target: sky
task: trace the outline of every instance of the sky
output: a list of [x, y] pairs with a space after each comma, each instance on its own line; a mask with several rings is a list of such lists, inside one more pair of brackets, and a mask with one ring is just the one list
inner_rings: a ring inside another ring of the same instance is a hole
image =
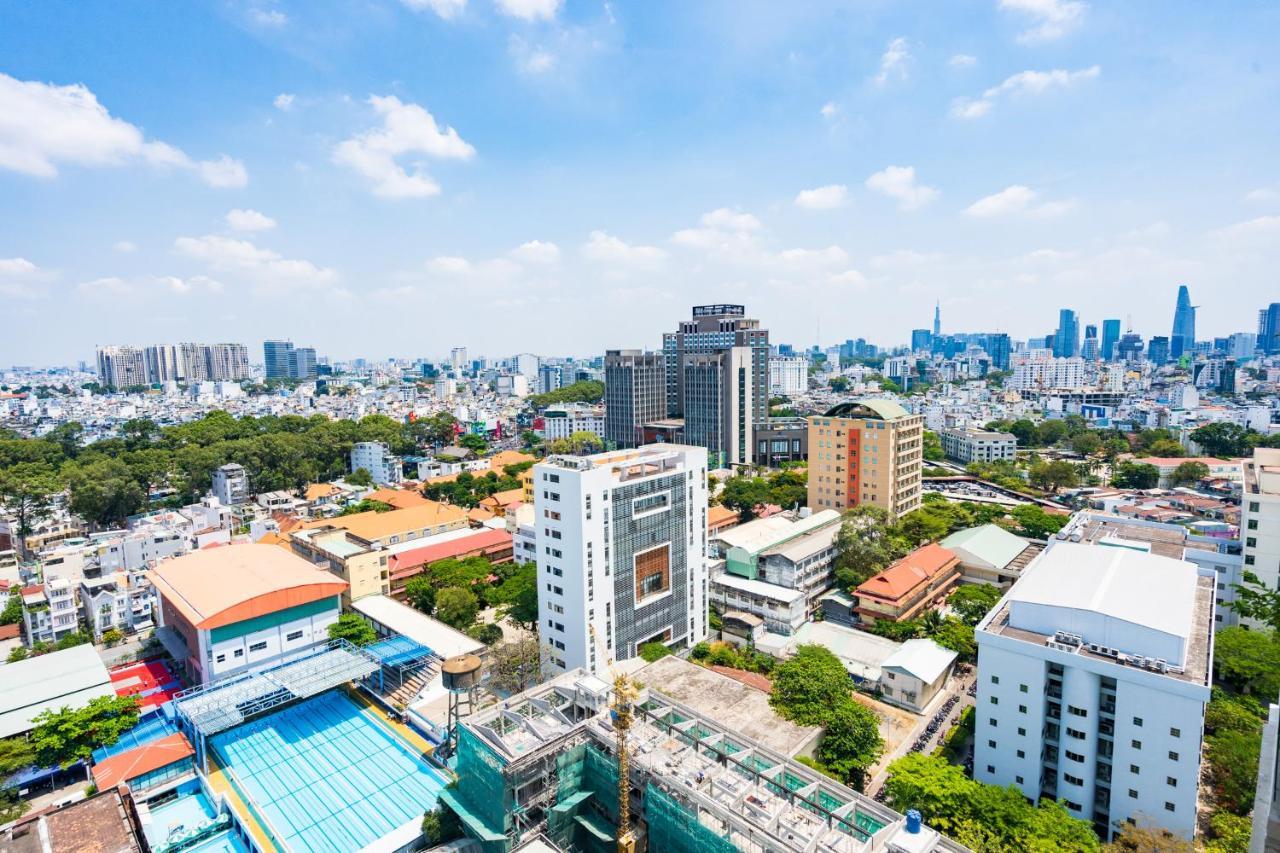
[[290, 338], [333, 358], [439, 357], [455, 345], [496, 358], [519, 352], [590, 357], [612, 347], [656, 347], [696, 303], [742, 302], [778, 342], [829, 345], [858, 336], [881, 345], [904, 344], [940, 302], [944, 331], [1006, 331], [1018, 339], [1052, 332], [1060, 307], [1078, 310], [1082, 324], [1129, 317], [1140, 334], [1169, 334], [1178, 284], [1189, 284], [1202, 337], [1255, 330], [1257, 309], [1280, 296], [1280, 3], [1239, 1], [1228, 4], [1022, 0], [763, 2], [748, 0], [222, 0], [177, 3], [0, 2], [0, 365], [91, 362], [95, 345], [241, 341], [258, 360], [263, 338]]

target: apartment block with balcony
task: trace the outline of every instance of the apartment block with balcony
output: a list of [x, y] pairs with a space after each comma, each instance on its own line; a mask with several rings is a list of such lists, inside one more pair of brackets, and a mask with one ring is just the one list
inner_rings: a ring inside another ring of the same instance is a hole
[[948, 458], [963, 464], [1001, 460], [1014, 460], [1016, 456], [1017, 442], [1015, 436], [1009, 433], [969, 428], [960, 429], [941, 429], [938, 433], [944, 453]]
[[1213, 570], [1186, 562], [1130, 549], [1063, 542], [1043, 552], [978, 627], [978, 691], [976, 699], [974, 778], [984, 783], [1015, 786], [1032, 801], [1045, 797], [1061, 800], [1073, 816], [1092, 821], [1101, 835], [1109, 841], [1126, 821], [1144, 821], [1189, 839], [1195, 831], [1204, 712], [1210, 698], [1215, 600]]
[[79, 599], [82, 616], [96, 642], [100, 642], [105, 631], [116, 630], [126, 635], [154, 627], [154, 589], [143, 572], [119, 571], [96, 578], [87, 578], [81, 581], [79, 588]]
[[[1244, 460], [1244, 483], [1242, 499], [1241, 534], [1243, 541], [1243, 572], [1253, 575], [1262, 587], [1271, 590], [1280, 589], [1280, 449], [1256, 448], [1251, 459]], [[1254, 620], [1244, 620], [1245, 624], [1254, 625]]]
[[824, 415], [809, 417], [808, 451], [809, 455], [808, 502], [813, 510], [833, 509], [841, 511], [865, 504], [882, 507], [894, 518], [919, 508], [922, 500], [921, 482], [923, 459], [923, 416], [907, 413], [898, 403], [884, 399], [867, 399], [834, 407]]
[[24, 632], [28, 646], [38, 642], [55, 643], [64, 636], [78, 630], [80, 613], [77, 604], [77, 589], [68, 579], [50, 576], [41, 584], [22, 588]]

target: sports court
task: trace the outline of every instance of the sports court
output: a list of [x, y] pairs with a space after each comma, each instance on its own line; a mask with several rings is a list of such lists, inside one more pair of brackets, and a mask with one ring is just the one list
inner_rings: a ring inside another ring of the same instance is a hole
[[424, 811], [434, 808], [439, 791], [448, 783], [443, 775], [340, 690], [331, 690], [211, 737], [210, 743], [235, 784], [271, 834], [286, 848], [296, 851], [355, 851], [409, 824], [418, 827]]
[[138, 698], [140, 708], [144, 713], [169, 701], [182, 687], [178, 679], [162, 659], [151, 659], [113, 669], [109, 674], [112, 687], [118, 696], [132, 695]]

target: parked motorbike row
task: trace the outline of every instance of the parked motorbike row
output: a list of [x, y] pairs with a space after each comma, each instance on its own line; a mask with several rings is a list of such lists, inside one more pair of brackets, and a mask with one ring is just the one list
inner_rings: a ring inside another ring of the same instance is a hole
[[916, 740], [912, 747], [911, 752], [920, 752], [925, 750], [932, 741], [935, 735], [947, 721], [952, 711], [959, 702], [959, 697], [951, 696], [943, 705], [926, 726], [925, 733]]

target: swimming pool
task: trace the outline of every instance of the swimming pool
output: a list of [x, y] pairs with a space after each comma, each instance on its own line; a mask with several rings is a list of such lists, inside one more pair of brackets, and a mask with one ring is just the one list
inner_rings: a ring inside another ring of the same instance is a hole
[[210, 743], [244, 795], [262, 815], [279, 842], [294, 851], [347, 851], [360, 849], [406, 824], [419, 822], [424, 811], [434, 808], [439, 791], [448, 783], [445, 777], [341, 691], [331, 691], [213, 737]]
[[251, 853], [249, 846], [232, 831], [224, 831], [204, 839], [193, 845], [182, 848], [182, 853]]
[[[140, 810], [143, 816], [144, 833], [152, 849], [161, 849], [167, 844], [184, 840], [191, 837], [198, 830], [205, 832], [212, 830], [219, 815], [217, 808], [196, 781], [179, 787], [176, 797], [158, 805], [150, 805], [144, 810]], [[229, 816], [224, 816], [221, 823], [225, 825]]]

